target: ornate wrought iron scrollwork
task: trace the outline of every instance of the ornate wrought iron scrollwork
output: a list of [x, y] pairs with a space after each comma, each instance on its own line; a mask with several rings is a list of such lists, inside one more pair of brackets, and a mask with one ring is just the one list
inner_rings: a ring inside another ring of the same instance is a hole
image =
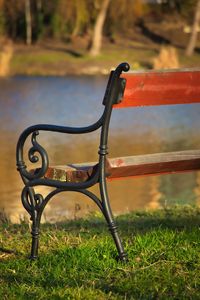
[[30, 215], [30, 219], [32, 222], [32, 231], [31, 229], [32, 241], [31, 254], [30, 258], [33, 259], [37, 258], [38, 253], [39, 233], [40, 223], [42, 211], [42, 205], [44, 201], [43, 195], [39, 194], [35, 194], [34, 189], [30, 187], [24, 187], [23, 191], [22, 192], [22, 202], [24, 207]]
[[[29, 161], [32, 163], [36, 163], [40, 161], [41, 159], [41, 164], [40, 168], [37, 169], [37, 172], [33, 172], [27, 171], [27, 168], [23, 160], [18, 160], [18, 171], [19, 169], [21, 175], [27, 179], [30, 180], [41, 178], [44, 176], [48, 168], [49, 162], [48, 156], [46, 150], [38, 143], [36, 138], [39, 134], [39, 131], [34, 131], [31, 137], [32, 147], [29, 149], [28, 154]], [[21, 142], [18, 152], [20, 153], [21, 159], [23, 156], [23, 149], [24, 141]]]
[[38, 172], [32, 175], [32, 179], [40, 178], [44, 176], [47, 170], [49, 163], [49, 161], [47, 153], [45, 149], [38, 143], [36, 139], [37, 135], [39, 135], [39, 131], [34, 131], [36, 132], [33, 132], [31, 140], [33, 145], [29, 150], [28, 156], [30, 161], [33, 163], [35, 163], [39, 161], [39, 157], [34, 153], [39, 153], [42, 161], [42, 164]]
[[23, 191], [22, 192], [22, 202], [24, 207], [30, 215], [31, 217], [31, 219], [36, 218], [36, 213], [37, 215], [39, 211], [40, 213], [40, 210], [44, 201], [44, 199], [42, 195], [40, 194], [35, 194], [33, 188], [28, 187], [24, 187]]
[[39, 162], [37, 161], [39, 160], [38, 156], [35, 155], [35, 152], [39, 152], [40, 147], [41, 147], [38, 143], [36, 139], [36, 136], [39, 135], [39, 131], [35, 131], [35, 133], [34, 131], [31, 138], [32, 144], [33, 145], [29, 150], [29, 154], [28, 152], [29, 160], [33, 163]]

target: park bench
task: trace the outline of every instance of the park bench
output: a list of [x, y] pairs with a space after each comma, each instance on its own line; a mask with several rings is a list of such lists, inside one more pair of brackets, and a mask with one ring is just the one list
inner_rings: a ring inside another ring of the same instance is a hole
[[[116, 178], [153, 175], [193, 171], [200, 169], [200, 150], [194, 150], [151, 154], [112, 158], [108, 158], [108, 139], [109, 125], [112, 109], [154, 105], [188, 104], [200, 102], [200, 70], [191, 70], [187, 69], [179, 70], [129, 72], [129, 65], [126, 63], [122, 63], [110, 74], [103, 102], [104, 107], [102, 115], [94, 124], [84, 127], [70, 127], [42, 124], [32, 126], [26, 129], [21, 135], [18, 141], [16, 154], [17, 158], [17, 168], [20, 173], [25, 185], [22, 191], [22, 202], [25, 208], [31, 216], [32, 224], [32, 236], [31, 259], [37, 258], [38, 252], [38, 245], [40, 221], [44, 209], [46, 205], [53, 196], [65, 191], [75, 191], [86, 195], [95, 202], [103, 214], [105, 218], [117, 248], [119, 260], [125, 261], [127, 257], [117, 230], [110, 205], [107, 189], [107, 180], [111, 180]], [[40, 131], [57, 132], [71, 134], [85, 134], [100, 129], [100, 144], [98, 150], [99, 158], [98, 162], [94, 163], [69, 164], [64, 166], [50, 166], [47, 151], [41, 146], [37, 140]], [[28, 153], [28, 158], [31, 163], [41, 162], [41, 167], [28, 170], [24, 160], [24, 145], [29, 136], [31, 139], [32, 145]], [[55, 188], [45, 197], [35, 192], [34, 188], [38, 186], [47, 186]], [[87, 188], [99, 184], [100, 196], [99, 198]]]

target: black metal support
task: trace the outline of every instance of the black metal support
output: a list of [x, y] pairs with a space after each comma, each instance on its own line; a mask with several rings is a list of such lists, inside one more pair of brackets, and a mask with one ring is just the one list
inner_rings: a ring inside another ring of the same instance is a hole
[[[102, 164], [102, 165], [100, 181], [99, 183], [101, 196], [102, 202], [103, 213], [107, 222], [108, 226], [116, 246], [118, 253], [118, 259], [124, 262], [128, 261], [127, 260], [127, 255], [124, 250], [116, 225], [114, 219], [112, 212], [108, 195], [106, 181], [105, 176], [105, 172], [104, 167], [105, 165], [102, 160]], [[104, 160], [105, 160], [105, 156], [101, 159]]]
[[36, 223], [33, 220], [31, 235], [32, 235], [32, 239], [31, 254], [30, 259], [36, 259], [38, 256], [39, 239], [39, 228], [38, 228]]
[[25, 187], [22, 192], [22, 202], [24, 207], [30, 215], [30, 219], [32, 222], [32, 228], [31, 232], [32, 238], [32, 242], [31, 253], [30, 258], [33, 259], [37, 258], [38, 254], [39, 237], [39, 233], [41, 217], [42, 213], [41, 210], [41, 206], [44, 200], [41, 194], [35, 194], [34, 189], [29, 187]]
[[[108, 133], [110, 120], [113, 104], [121, 102], [125, 85], [125, 79], [120, 78], [121, 73], [129, 71], [129, 65], [126, 63], [122, 63], [115, 69], [117, 70], [111, 72], [103, 102], [105, 106], [103, 113], [99, 120], [95, 123], [89, 126], [77, 128], [44, 124], [40, 124], [29, 127], [22, 133], [18, 141], [16, 150], [17, 170], [19, 171], [25, 186], [22, 192], [22, 202], [24, 207], [31, 216], [32, 226], [32, 237], [31, 258], [35, 259], [38, 255], [39, 235], [41, 216], [46, 205], [53, 196], [64, 191], [75, 191], [86, 195], [95, 202], [102, 212], [107, 222], [108, 226], [113, 238], [118, 252], [118, 256], [121, 261], [127, 261], [127, 256], [122, 245], [113, 216], [110, 204], [107, 190], [105, 169], [106, 165], [106, 157], [108, 153]], [[46, 151], [37, 141], [37, 137], [40, 131], [57, 132], [71, 134], [85, 134], [96, 130], [101, 128], [99, 152], [99, 163], [93, 176], [87, 181], [78, 183], [72, 182], [63, 182], [44, 178], [44, 177], [49, 165], [48, 155]], [[27, 167], [24, 161], [24, 145], [29, 136], [31, 136], [32, 147], [30, 149], [28, 153], [29, 162], [34, 163], [41, 161], [41, 168], [36, 174], [27, 170]], [[53, 186], [55, 190], [49, 193], [44, 199], [42, 195], [34, 193], [34, 186]], [[96, 184], [99, 183], [101, 199], [88, 190], [88, 188]]]
[[123, 95], [123, 92], [125, 88], [125, 80], [120, 78], [122, 71], [127, 72], [129, 69], [129, 65], [126, 63], [122, 63], [117, 67], [115, 71], [111, 73], [103, 102], [105, 106], [105, 117], [102, 126], [99, 151], [99, 164], [100, 174], [99, 183], [102, 201], [103, 210], [108, 226], [113, 238], [117, 248], [119, 260], [123, 261], [127, 261], [127, 255], [124, 250], [121, 240], [118, 233], [117, 227], [115, 223], [111, 208], [107, 190], [106, 179], [106, 174], [105, 170], [106, 166], [106, 157], [108, 153], [108, 136], [109, 126], [112, 109], [113, 104], [119, 103]]

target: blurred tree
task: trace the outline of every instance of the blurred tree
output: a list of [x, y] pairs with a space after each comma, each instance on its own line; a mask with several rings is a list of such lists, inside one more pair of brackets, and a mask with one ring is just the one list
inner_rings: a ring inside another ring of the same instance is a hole
[[4, 0], [0, 0], [0, 36], [4, 35], [5, 27], [5, 21], [4, 6]]
[[72, 36], [76, 36], [85, 32], [89, 22], [89, 1], [81, 0], [75, 0], [75, 22], [73, 32], [72, 31]]
[[162, 4], [162, 8], [169, 12], [172, 9], [176, 11], [180, 11], [183, 3], [185, 1], [179, 0], [165, 0], [167, 1], [162, 1], [161, 6]]
[[31, 9], [31, 5], [30, 0], [25, 0], [25, 11], [26, 27], [26, 43], [27, 45], [31, 45], [32, 43], [32, 26]]
[[71, 35], [74, 29], [75, 24], [78, 13], [76, 13], [76, 7], [77, 9], [76, 1], [72, 0], [57, 0], [54, 2], [55, 6], [51, 12], [51, 24], [53, 35], [53, 37], [60, 38], [68, 39]]
[[144, 15], [148, 12], [149, 6], [150, 5], [141, 0], [134, 0], [136, 1], [128, 0], [116, 0], [110, 6], [108, 14], [108, 17], [106, 21], [106, 30], [110, 36], [114, 39], [115, 33], [123, 33], [123, 35], [129, 35], [131, 36], [134, 30], [135, 25], [137, 21], [144, 17]]
[[[91, 42], [90, 55], [96, 55], [100, 51], [103, 33], [109, 37], [111, 41], [115, 41], [116, 37], [123, 34], [123, 37], [131, 38], [135, 30], [136, 26], [140, 20], [160, 20], [172, 14], [181, 18], [186, 23], [193, 23], [193, 13], [194, 7], [197, 7], [197, 0], [163, 0], [158, 3], [149, 1], [139, 0], [47, 0], [0, 0], [0, 34], [4, 33], [13, 40], [25, 40], [28, 45], [42, 38], [55, 38], [67, 41], [72, 37], [76, 37], [80, 35], [85, 36], [85, 40], [86, 44], [89, 38]], [[191, 40], [195, 41], [195, 29], [191, 34]], [[196, 15], [198, 10], [196, 8]]]
[[42, 0], [36, 0], [36, 5], [37, 17], [36, 15], [37, 23], [36, 21], [37, 25], [36, 24], [37, 31], [37, 38], [41, 38], [43, 36], [44, 30], [44, 22], [43, 5]]
[[90, 54], [91, 56], [95, 56], [99, 55], [101, 47], [102, 41], [103, 28], [106, 17], [108, 10], [109, 5], [111, 0], [103, 0], [103, 1], [100, 7], [94, 27], [93, 35], [92, 40], [92, 45], [90, 50]]
[[191, 56], [193, 54], [196, 44], [198, 32], [198, 29], [200, 21], [200, 0], [198, 0], [195, 8], [194, 19], [192, 28], [190, 37], [189, 42], [186, 49], [186, 54], [187, 56]]
[[175, 14], [177, 13], [185, 19], [187, 20], [191, 20], [192, 16], [193, 16], [194, 6], [196, 6], [197, 0], [184, 0], [186, 1], [180, 0], [163, 0], [160, 6], [161, 6], [162, 9], [161, 10], [162, 14], [170, 14], [170, 15], [175, 13]]
[[6, 33], [11, 39], [15, 40], [17, 36], [24, 37], [25, 35], [25, 30], [24, 32], [25, 26], [25, 22], [24, 5], [24, 1], [20, 1], [10, 0], [8, 1], [4, 1], [5, 22], [6, 24]]
[[145, 9], [144, 9], [145, 7], [144, 2], [140, 0], [136, 0], [134, 1], [133, 2], [133, 12], [134, 18], [141, 18], [144, 14]]
[[71, 11], [71, 1], [69, 1], [68, 8], [67, 8], [66, 3], [66, 1], [62, 0], [56, 0], [55, 2], [55, 6], [53, 6], [49, 7], [53, 10], [50, 10], [51, 26], [52, 34], [54, 38], [60, 38], [63, 33], [64, 33], [65, 29], [66, 21], [66, 17], [67, 9], [69, 10]]

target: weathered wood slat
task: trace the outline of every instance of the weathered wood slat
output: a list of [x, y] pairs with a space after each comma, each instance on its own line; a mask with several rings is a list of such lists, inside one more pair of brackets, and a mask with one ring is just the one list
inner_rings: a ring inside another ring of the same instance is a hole
[[76, 183], [80, 182], [84, 182], [88, 180], [89, 180], [95, 171], [97, 163], [91, 162], [88, 163], [72, 164], [61, 166], [50, 166], [47, 171], [45, 175], [45, 179], [46, 178], [67, 182], [76, 182]]
[[200, 150], [191, 150], [189, 151], [174, 152], [140, 155], [134, 156], [109, 159], [107, 169], [109, 179], [128, 177], [140, 176], [158, 174], [165, 174], [181, 172], [200, 170]]
[[190, 70], [190, 71], [186, 69], [181, 71], [157, 71], [139, 72], [124, 74], [120, 77], [126, 78], [127, 81], [123, 99], [121, 103], [113, 106], [115, 108], [121, 108], [138, 106], [161, 105], [175, 104], [196, 103], [200, 103], [200, 70]]
[[[185, 151], [163, 153], [149, 154], [132, 156], [115, 158], [111, 158], [107, 160], [106, 171], [106, 175], [109, 180], [125, 177], [129, 177], [159, 174], [173, 173], [191, 171], [200, 170], [200, 150], [191, 150]], [[45, 177], [56, 180], [71, 182], [84, 182], [90, 179], [92, 175], [95, 171], [98, 163], [84, 163], [82, 164], [77, 164], [61, 166], [49, 167]]]

